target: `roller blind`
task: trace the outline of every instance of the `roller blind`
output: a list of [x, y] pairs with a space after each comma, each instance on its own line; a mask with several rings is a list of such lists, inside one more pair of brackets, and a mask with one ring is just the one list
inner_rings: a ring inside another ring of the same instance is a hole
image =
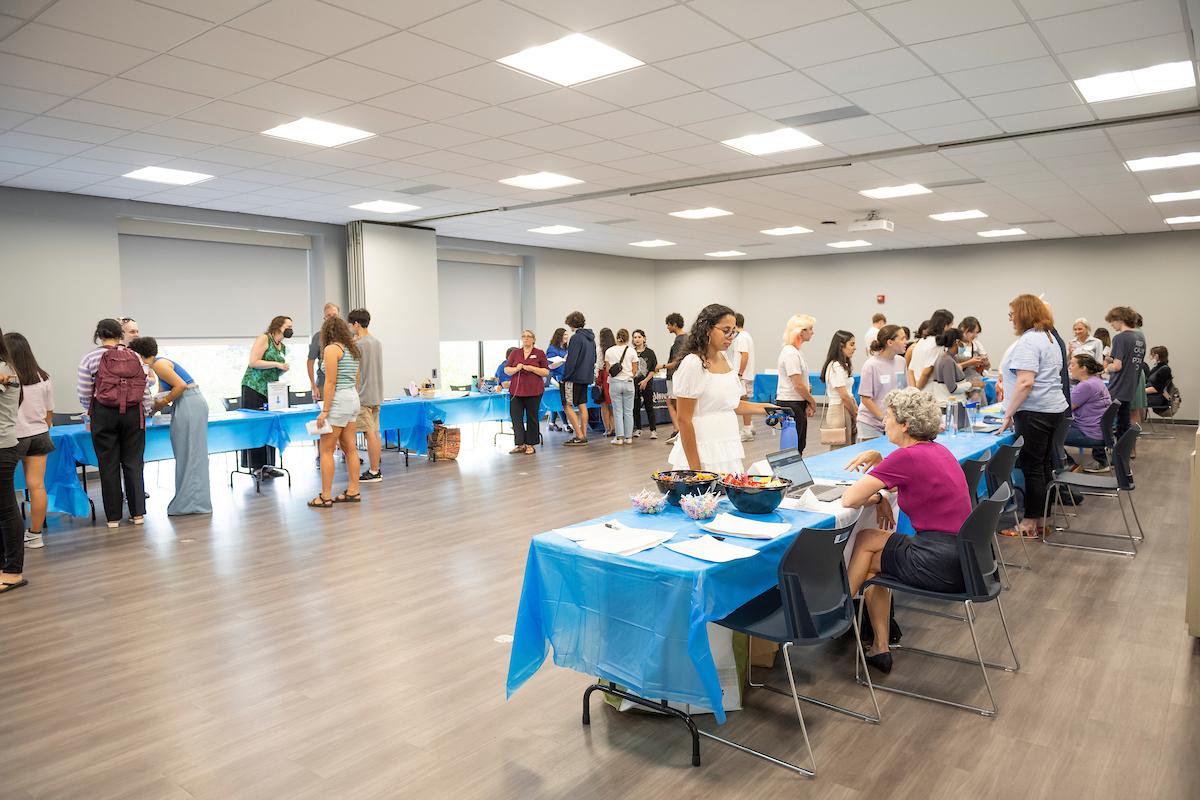
[[299, 334], [311, 331], [308, 250], [292, 248], [123, 234], [119, 236], [122, 307], [111, 311], [135, 317], [143, 334], [165, 338], [244, 338], [262, 333], [275, 315], [290, 315]]
[[439, 331], [441, 341], [518, 340], [521, 328], [520, 299], [520, 268], [515, 266], [438, 260], [439, 302]]

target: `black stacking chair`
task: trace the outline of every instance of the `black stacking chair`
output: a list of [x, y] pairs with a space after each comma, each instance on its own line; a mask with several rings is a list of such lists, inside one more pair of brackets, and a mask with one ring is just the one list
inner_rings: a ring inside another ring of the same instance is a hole
[[[990, 458], [985, 471], [987, 492], [989, 496], [994, 495], [1000, 486], [1008, 486], [1010, 497], [997, 522], [997, 531], [1018, 527], [1023, 516], [1020, 503], [1016, 500], [1016, 490], [1012, 482], [1012, 474], [1024, 443], [1023, 437], [1019, 437], [1011, 444], [1002, 444]], [[1024, 537], [1019, 537], [1026, 564], [1022, 565], [1002, 561], [1004, 566], [1032, 570], [1032, 563]], [[1002, 557], [1002, 551], [996, 550]]]
[[[781, 645], [790, 688], [790, 693], [765, 684], [750, 684], [790, 696], [793, 700], [812, 769], [803, 768], [725, 740], [721, 741], [811, 777], [815, 777], [816, 765], [800, 705], [801, 700], [871, 723], [880, 722], [879, 707], [868, 675], [867, 683], [875, 713], [871, 716], [797, 693], [791, 666], [790, 648], [824, 643], [854, 629], [856, 674], [860, 663], [866, 667], [858, 620], [855, 615], [843, 552], [854, 525], [833, 529], [802, 529], [788, 548], [778, 567], [778, 584], [715, 623]], [[710, 738], [719, 738], [704, 732]]]
[[[929, 600], [962, 603], [965, 613], [960, 619], [968, 624], [976, 655], [973, 659], [901, 645], [891, 645], [895, 651], [922, 654], [980, 666], [990, 703], [990, 709], [881, 684], [877, 685], [879, 689], [976, 712], [984, 716], [995, 716], [998, 711], [987, 673], [989, 667], [1011, 672], [1019, 670], [1020, 666], [999, 599], [1001, 591], [999, 555], [993, 550], [994, 534], [1001, 510], [1010, 498], [1011, 492], [1007, 485], [1001, 485], [988, 499], [980, 500], [958, 533], [959, 556], [966, 590], [961, 593], [945, 593], [914, 587], [883, 574], [867, 581], [863, 587], [874, 585]], [[976, 633], [974, 605], [995, 601], [1013, 660], [1012, 666], [984, 661]]]
[[288, 390], [289, 406], [307, 405], [313, 403], [313, 395], [312, 391], [296, 391]]
[[[979, 488], [986, 469], [991, 459], [990, 453], [984, 453], [977, 459], [970, 459], [960, 463], [965, 475], [973, 509], [979, 502]], [[1005, 562], [1001, 559], [1001, 566], [1002, 580], [1005, 589], [1011, 588], [1012, 582]], [[995, 534], [995, 547], [997, 554], [1001, 553], [998, 530]], [[956, 618], [958, 615], [947, 615]]]
[[[1050, 514], [1050, 505], [1054, 501], [1056, 509], [1064, 512], [1058, 487], [1074, 488], [1095, 496], [1116, 498], [1126, 529], [1125, 534], [1081, 530], [1055, 526], [1054, 533], [1047, 533], [1043, 538], [1045, 543], [1054, 546], [1088, 550], [1131, 557], [1137, 556], [1137, 542], [1144, 540], [1144, 533], [1133, 502], [1134, 481], [1131, 469], [1131, 455], [1139, 433], [1133, 427], [1122, 435], [1112, 452], [1113, 474], [1109, 475], [1078, 473], [1066, 471], [1056, 472], [1048, 488], [1045, 514]], [[1117, 539], [1127, 539], [1130, 546], [1129, 550], [1083, 543], [1061, 541], [1061, 533]], [[1138, 531], [1137, 537], [1133, 533], [1121, 496], [1127, 497]]]

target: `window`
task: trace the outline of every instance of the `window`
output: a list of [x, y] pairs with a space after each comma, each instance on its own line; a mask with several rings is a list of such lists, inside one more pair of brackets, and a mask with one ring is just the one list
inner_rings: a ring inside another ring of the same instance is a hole
[[[245, 339], [198, 340], [160, 338], [159, 343], [160, 355], [182, 365], [195, 380], [209, 405], [210, 413], [221, 413], [225, 411], [223, 399], [241, 396], [241, 380], [246, 368], [252, 341]], [[307, 391], [311, 389], [306, 369], [308, 337], [294, 336], [287, 344], [286, 359], [290, 369], [281, 376], [292, 391]]]

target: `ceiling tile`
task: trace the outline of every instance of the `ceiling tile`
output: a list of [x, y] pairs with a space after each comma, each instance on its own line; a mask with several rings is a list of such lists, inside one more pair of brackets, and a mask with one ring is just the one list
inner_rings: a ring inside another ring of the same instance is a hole
[[734, 44], [684, 56], [659, 63], [659, 68], [703, 88], [711, 88], [781, 73], [791, 73], [791, 68], [744, 41]]
[[256, 86], [228, 97], [228, 101], [240, 104], [273, 111], [293, 117], [320, 117], [323, 113], [346, 105], [346, 100], [275, 82], [265, 82]]
[[248, 88], [261, 82], [260, 78], [168, 55], [161, 55], [122, 74], [123, 78], [197, 94], [212, 98], [220, 98]]
[[1047, 52], [1037, 35], [1027, 24], [945, 39], [912, 46], [911, 50], [940, 73], [962, 70], [1045, 56]]
[[203, 142], [211, 144], [222, 144], [245, 137], [245, 131], [241, 130], [184, 119], [177, 118], [168, 120], [153, 126], [146, 131], [148, 133], [191, 141]]
[[159, 52], [167, 50], [209, 29], [212, 25], [193, 16], [189, 16], [131, 0], [59, 0], [37, 17], [38, 23], [49, 25]]
[[1149, 37], [1182, 32], [1183, 27], [1179, 4], [1160, 0], [1139, 0], [1133, 2], [1042, 20], [1037, 23], [1038, 29], [1054, 51], [1060, 53], [1096, 47]]
[[908, 134], [922, 143], [939, 143], [994, 135], [1002, 132], [1000, 128], [993, 122], [986, 120], [977, 121], [925, 128], [909, 131]]
[[954, 100], [959, 98], [959, 94], [940, 77], [928, 77], [847, 94], [847, 100], [867, 111], [875, 114]]
[[503, 138], [511, 141], [541, 150], [551, 152], [593, 143], [599, 141], [596, 137], [581, 131], [559, 125], [548, 125], [540, 128], [511, 135]]
[[454, 10], [471, 4], [477, 0], [422, 0], [418, 3], [408, 2], [381, 2], [377, 0], [323, 0], [328, 4], [349, 10], [366, 17], [378, 20], [401, 29], [407, 28]]
[[493, 106], [443, 120], [444, 124], [490, 136], [499, 137], [546, 125], [543, 121], [500, 107]]
[[10, 53], [110, 75], [117, 74], [153, 57], [155, 52], [36, 23], [29, 23], [0, 42], [0, 50]]
[[164, 116], [75, 98], [47, 112], [50, 116], [132, 130], [137, 130], [164, 121]]
[[533, 155], [538, 151], [527, 146], [499, 139], [492, 139], [456, 146], [453, 151], [492, 161], [504, 161]]
[[180, 114], [209, 102], [211, 98], [120, 78], [113, 78], [83, 94], [84, 99], [116, 106], [171, 116]]
[[320, 60], [320, 56], [315, 53], [251, 34], [225, 27], [218, 27], [174, 49], [173, 55], [267, 79], [271, 79], [296, 70]]
[[22, 19], [31, 19], [47, 7], [47, 0], [6, 0], [4, 7], [6, 14]]
[[525, 97], [550, 91], [558, 87], [554, 84], [521, 73], [496, 63], [489, 63], [431, 81], [433, 86], [490, 104], [501, 104]]
[[737, 37], [687, 7], [677, 5], [598, 29], [593, 35], [601, 41], [649, 64], [655, 62], [736, 42]]
[[[321, 118], [326, 121], [349, 126], [379, 134], [390, 133], [424, 123], [423, 119], [364, 104], [353, 104], [323, 114]], [[357, 143], [346, 146], [357, 147]]]
[[42, 135], [25, 133], [17, 131], [11, 131], [4, 133], [0, 133], [0, 146], [9, 146], [44, 152], [68, 155], [85, 151], [94, 145], [87, 143]]
[[67, 100], [66, 96], [8, 86], [0, 85], [0, 108], [15, 111], [37, 114], [42, 113]]
[[1039, 19], [1076, 13], [1081, 11], [1128, 2], [1128, 0], [1021, 0], [1021, 5], [1032, 19]]
[[[509, 109], [550, 122], [561, 123], [616, 110], [616, 106], [604, 100], [595, 98], [574, 89], [563, 88], [504, 104]], [[619, 76], [611, 80], [618, 80], [623, 76]]]
[[596, 143], [560, 150], [563, 155], [598, 164], [604, 164], [621, 159], [636, 157], [644, 154], [641, 150], [616, 142], [610, 141], [601, 141]]
[[205, 0], [201, 4], [194, 0], [142, 0], [144, 3], [185, 13], [211, 22], [220, 23], [239, 15], [261, 4], [262, 0]]
[[818, 2], [797, 2], [793, 0], [755, 0], [751, 3], [731, 3], [726, 0], [692, 0], [690, 7], [745, 38], [752, 38], [806, 25], [830, 18], [854, 13], [857, 9], [845, 0], [822, 0]]
[[962, 100], [953, 101], [881, 114], [881, 118], [900, 129], [905, 131], [936, 126], [943, 126], [982, 119], [983, 115], [969, 102]]
[[1147, 96], [1107, 102], [1091, 104], [1090, 108], [1099, 119], [1110, 119], [1126, 116], [1133, 116], [1194, 107], [1196, 99], [1196, 89], [1185, 89], [1171, 92], [1165, 92]]
[[[273, 154], [280, 158], [302, 157], [315, 152], [320, 149], [319, 147], [281, 139], [259, 135], [247, 135], [243, 134], [242, 138], [233, 140], [230, 144], [233, 148], [268, 154]], [[276, 168], [272, 165], [272, 169]]]
[[1066, 81], [1066, 76], [1052, 57], [1043, 57], [997, 65], [947, 73], [943, 77], [968, 97], [972, 97], [1048, 85]]
[[752, 112], [742, 112], [684, 126], [686, 130], [703, 137], [711, 142], [771, 131], [781, 127], [777, 121]]
[[377, 106], [428, 120], [436, 120], [469, 112], [483, 107], [484, 103], [425, 85], [415, 85], [371, 100], [370, 105]]
[[604, 114], [595, 115], [565, 123], [571, 127], [605, 138], [611, 139], [643, 133], [664, 128], [663, 123], [632, 111], [622, 109]]
[[257, 133], [294, 120], [296, 115], [264, 110], [222, 100], [218, 100], [180, 116], [185, 119]]
[[[236, 166], [241, 168], [260, 167], [276, 159], [273, 155], [252, 152], [228, 147], [210, 147], [204, 149], [200, 155], [207, 160], [214, 161], [218, 163]], [[117, 140], [116, 145], [121, 143], [125, 140]], [[255, 191], [249, 189], [245, 191]]]
[[1049, 128], [1066, 124], [1090, 121], [1094, 119], [1086, 106], [1081, 105], [1076, 107], [1064, 108], [998, 117], [993, 118], [995, 122], [1005, 130], [1011, 132], [1032, 130], [1042, 128]]
[[1113, 72], [1137, 69], [1161, 63], [1192, 59], [1186, 35], [1182, 33], [1172, 34], [1061, 54], [1058, 59], [1073, 80]]
[[0, 40], [22, 25], [24, 21], [18, 17], [10, 16], [6, 14], [0, 14]]
[[808, 68], [806, 74], [836, 92], [843, 93], [890, 83], [900, 82], [929, 75], [931, 71], [906, 49], [893, 49], [846, 60]]
[[345, 10], [312, 0], [271, 0], [226, 23], [231, 27], [304, 49], [331, 55], [362, 45], [391, 33], [391, 28]]
[[486, 138], [482, 135], [436, 123], [428, 123], [423, 125], [407, 128], [397, 132], [394, 137], [431, 147], [449, 148]]
[[746, 108], [757, 110], [776, 106], [787, 103], [813, 99], [829, 95], [827, 89], [799, 72], [790, 71], [783, 74], [771, 76], [720, 87], [712, 90], [717, 95]]
[[481, 0], [471, 6], [451, 12], [412, 28], [415, 33], [490, 60], [498, 59], [530, 47], [547, 43], [567, 35], [571, 31], [498, 0]]
[[754, 42], [779, 58], [795, 67], [802, 68], [835, 61], [843, 61], [854, 56], [895, 48], [896, 43], [887, 33], [862, 14], [853, 14], [816, 23], [792, 30], [757, 38]]
[[871, 14], [875, 21], [893, 34], [904, 44], [913, 44], [1022, 23], [1024, 18], [1020, 10], [1009, 0], [910, 0], [874, 9]]
[[405, 79], [337, 59], [327, 59], [279, 78], [277, 82], [359, 102], [404, 88], [410, 83]]
[[389, 136], [377, 136], [366, 140], [345, 145], [338, 148], [390, 160], [403, 159], [427, 152], [432, 148], [427, 146], [405, 141]]
[[1071, 84], [1061, 83], [1059, 84], [996, 94], [976, 98], [973, 103], [988, 116], [993, 117], [1084, 105]]
[[583, 32], [672, 5], [675, 0], [607, 0], [599, 3], [592, 0], [508, 0], [512, 5], [516, 5], [573, 31]]
[[33, 90], [73, 96], [104, 81], [107, 76], [93, 72], [85, 71], [8, 54], [0, 53], [0, 74], [7, 85]]
[[670, 128], [664, 128], [660, 130], [624, 137], [620, 141], [642, 150], [653, 153], [662, 153], [692, 147], [700, 146], [711, 143], [706, 138], [682, 129]]
[[28, 166], [46, 166], [63, 159], [63, 155], [58, 153], [50, 153], [0, 145], [0, 162], [20, 164]]
[[722, 98], [708, 92], [696, 92], [667, 100], [663, 100], [639, 106], [634, 110], [638, 112], [671, 125], [681, 126], [696, 122], [737, 113], [743, 110], [740, 107]]
[[341, 54], [340, 59], [404, 78], [416, 82], [423, 82], [484, 63], [485, 59], [407, 32], [401, 32], [372, 43]]
[[[825, 144], [859, 140], [864, 138], [896, 134], [896, 130], [885, 119], [869, 116], [864, 116], [805, 126], [804, 131]], [[809, 152], [797, 151], [805, 156], [804, 160], [809, 160]], [[900, 114], [908, 112], [894, 112]]]
[[340, 148], [324, 148], [311, 154], [304, 156], [302, 160], [316, 164], [336, 166], [345, 169], [357, 169], [378, 163], [381, 159], [358, 152], [350, 151]]
[[37, 134], [76, 141], [98, 144], [110, 142], [128, 132], [120, 129], [83, 123], [78, 121], [41, 116], [33, 118], [19, 127], [19, 131], [30, 134]]

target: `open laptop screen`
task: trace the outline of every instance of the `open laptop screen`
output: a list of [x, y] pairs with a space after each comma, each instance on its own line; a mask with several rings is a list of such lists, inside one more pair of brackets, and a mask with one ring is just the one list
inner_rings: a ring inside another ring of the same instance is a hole
[[796, 450], [787, 450], [768, 454], [767, 459], [772, 469], [772, 475], [791, 480], [793, 490], [807, 487], [815, 483], [801, 455]]

